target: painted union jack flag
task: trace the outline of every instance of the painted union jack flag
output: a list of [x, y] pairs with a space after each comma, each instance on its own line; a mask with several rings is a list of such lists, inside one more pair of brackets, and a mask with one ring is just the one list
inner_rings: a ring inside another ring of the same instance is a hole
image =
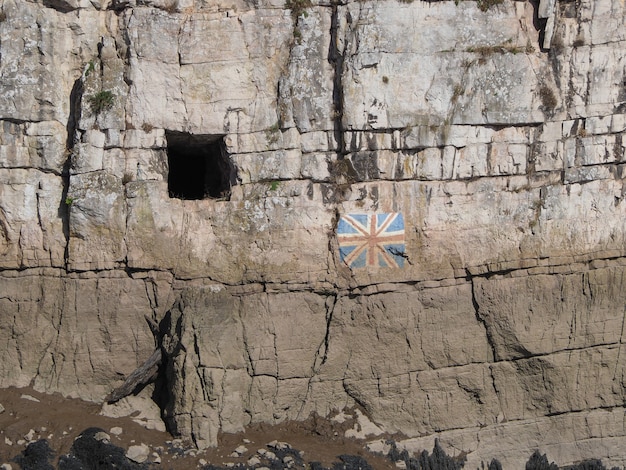
[[337, 228], [340, 259], [351, 268], [372, 267], [387, 267], [400, 268], [404, 267], [405, 253], [404, 222], [401, 213], [381, 213], [377, 214], [348, 214], [341, 216]]

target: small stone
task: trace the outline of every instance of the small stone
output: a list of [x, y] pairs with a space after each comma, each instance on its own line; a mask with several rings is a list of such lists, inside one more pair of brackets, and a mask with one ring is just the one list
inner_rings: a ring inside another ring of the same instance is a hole
[[40, 430], [40, 432], [46, 432], [47, 430], [47, 428], [45, 427], [41, 427]]
[[36, 432], [32, 429], [31, 428], [27, 434], [23, 436], [26, 441], [32, 441], [35, 433]]
[[0, 470], [12, 470], [12, 466], [8, 463], [3, 463], [5, 464], [0, 465]]
[[264, 456], [268, 451], [266, 449], [260, 448], [262, 449], [258, 449], [257, 453], [262, 456]]
[[239, 457], [240, 455], [236, 452], [231, 452], [233, 453], [229, 454], [229, 457]]
[[93, 437], [97, 441], [105, 443], [110, 443], [110, 436], [106, 433], [102, 431], [95, 433]]
[[261, 461], [258, 457], [254, 456], [247, 460], [247, 465], [251, 466], [255, 466], [261, 463]]
[[229, 463], [225, 463], [224, 465], [229, 468], [231, 468], [235, 466], [236, 465], [232, 462], [227, 462]]
[[116, 436], [118, 436], [122, 434], [123, 430], [121, 427], [113, 427], [110, 429], [110, 433]]
[[283, 463], [288, 464], [290, 464], [294, 462], [294, 458], [291, 456], [285, 456], [283, 459]]
[[275, 460], [276, 458], [276, 457], [275, 453], [271, 452], [272, 451], [267, 451], [264, 456], [269, 460]]
[[40, 401], [40, 400], [30, 395], [26, 394], [23, 394], [19, 397], [22, 399], [23, 399], [39, 403]]
[[267, 444], [270, 447], [280, 450], [284, 450], [289, 449], [291, 448], [290, 444], [289, 444], [285, 442], [280, 442], [276, 440], [273, 441]]
[[407, 468], [406, 463], [405, 461], [396, 461], [395, 464], [396, 467], [401, 469], [405, 469]]
[[17, 445], [23, 446], [22, 445], [26, 444], [26, 441], [22, 439], [21, 439], [17, 441]]
[[247, 452], [248, 450], [245, 446], [241, 445], [234, 450], [238, 455], [241, 455]]
[[203, 459], [199, 459], [198, 464], [201, 466], [205, 466], [207, 465], [207, 461]]
[[4, 412], [5, 410], [4, 406], [1, 404], [0, 405], [0, 414]]
[[4, 440], [5, 444], [12, 447], [13, 443], [8, 437], [5, 437]]
[[245, 438], [242, 440], [244, 444], [249, 444], [252, 442], [248, 439]]
[[146, 461], [150, 452], [150, 450], [148, 446], [142, 443], [141, 445], [136, 445], [130, 446], [125, 455], [129, 459], [137, 463], [142, 463]]
[[158, 464], [162, 463], [161, 462], [161, 457], [157, 453], [153, 453], [152, 456], [152, 462]]

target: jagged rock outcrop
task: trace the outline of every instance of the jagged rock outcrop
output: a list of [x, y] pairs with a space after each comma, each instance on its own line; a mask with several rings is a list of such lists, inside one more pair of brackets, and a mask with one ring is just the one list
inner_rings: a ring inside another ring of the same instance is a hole
[[99, 401], [150, 355], [156, 345], [144, 314], [161, 323], [169, 425], [201, 447], [215, 444], [218, 431], [236, 431], [253, 422], [299, 419], [359, 404], [385, 430], [406, 434], [406, 448], [432, 448], [434, 436], [445, 449], [467, 453], [468, 468], [495, 457], [508, 466], [522, 464], [536, 447], [561, 466], [594, 456], [608, 465], [623, 465], [625, 384], [623, 360], [626, 250], [624, 168], [626, 157], [626, 13], [623, 0], [530, 1], [496, 0], [315, 2], [171, 0], [0, 0], [0, 345], [0, 386], [23, 385]]

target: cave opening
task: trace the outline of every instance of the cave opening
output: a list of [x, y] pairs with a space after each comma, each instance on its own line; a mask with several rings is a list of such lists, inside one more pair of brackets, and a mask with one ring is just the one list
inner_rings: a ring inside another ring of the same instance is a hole
[[168, 176], [168, 189], [169, 197], [188, 200], [213, 199], [228, 199], [230, 195], [230, 188], [236, 181], [234, 168], [224, 146], [222, 136], [193, 134], [174, 131], [166, 131], [167, 151], [169, 171]]

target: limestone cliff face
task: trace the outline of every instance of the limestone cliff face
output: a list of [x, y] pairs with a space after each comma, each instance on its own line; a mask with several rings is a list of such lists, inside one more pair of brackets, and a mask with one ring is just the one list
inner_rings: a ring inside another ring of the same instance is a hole
[[538, 447], [561, 466], [592, 456], [609, 465], [626, 465], [625, 363], [626, 247], [624, 166], [626, 159], [626, 8], [623, 0], [309, 2], [270, 0], [0, 0], [0, 379], [0, 387], [33, 383], [36, 388], [99, 401], [151, 353], [155, 344], [143, 314], [161, 323], [169, 399], [165, 413], [172, 426], [200, 446], [215, 444], [218, 430], [236, 431], [253, 422], [280, 422], [360, 404], [387, 431], [406, 433], [408, 449], [431, 448], [434, 436], [449, 450], [467, 452], [469, 468], [496, 457], [505, 465], [518, 466]]

